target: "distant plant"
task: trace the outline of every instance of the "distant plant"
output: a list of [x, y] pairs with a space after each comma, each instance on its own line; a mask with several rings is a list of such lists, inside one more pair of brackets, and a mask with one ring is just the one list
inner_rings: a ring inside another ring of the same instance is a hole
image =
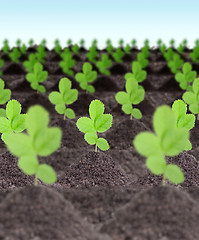
[[150, 54], [148, 45], [146, 45], [141, 49], [141, 53], [143, 53], [144, 57], [147, 58], [148, 58]]
[[91, 85], [88, 84], [91, 83], [96, 80], [97, 76], [97, 72], [92, 70], [92, 65], [89, 63], [87, 62], [83, 64], [82, 71], [83, 71], [82, 73], [78, 73], [75, 75], [75, 79], [80, 83], [80, 87], [84, 90], [86, 90], [86, 92], [94, 93], [95, 92], [95, 88]]
[[111, 72], [107, 69], [110, 68], [112, 65], [112, 61], [106, 53], [105, 53], [101, 55], [101, 60], [99, 61], [97, 61], [96, 65], [98, 68], [101, 74], [103, 74], [109, 76], [111, 75]]
[[78, 96], [78, 91], [75, 89], [71, 89], [72, 83], [71, 85], [71, 81], [67, 78], [62, 78], [59, 82], [59, 92], [55, 91], [51, 92], [49, 96], [49, 99], [51, 103], [55, 104], [55, 110], [60, 114], [64, 114], [64, 121], [66, 117], [70, 119], [76, 118], [75, 117], [75, 112], [70, 108], [66, 108], [66, 105], [69, 105], [73, 103], [77, 100]]
[[184, 39], [182, 42], [182, 44], [184, 48], [187, 47], [188, 42], [187, 39]]
[[111, 39], [107, 39], [106, 41], [106, 45], [109, 46], [111, 44], [112, 45]]
[[16, 41], [16, 45], [19, 49], [21, 45], [21, 39], [17, 39]]
[[196, 45], [193, 49], [193, 51], [188, 55], [190, 56], [192, 61], [196, 63], [199, 63], [199, 45]]
[[2, 51], [6, 54], [9, 54], [10, 48], [8, 42], [8, 40], [4, 40]]
[[19, 48], [13, 48], [12, 52], [9, 53], [9, 56], [12, 61], [16, 63], [20, 63], [19, 57], [20, 59], [21, 55], [21, 52], [17, 49]]
[[173, 40], [172, 38], [169, 42], [171, 48], [174, 48], [175, 42], [174, 38]]
[[136, 39], [132, 39], [131, 43], [133, 48], [137, 47], [136, 46], [136, 42], [137, 43]]
[[178, 53], [182, 54], [184, 51], [184, 46], [181, 44], [180, 44], [177, 49]]
[[23, 65], [28, 73], [34, 72], [33, 71], [33, 70], [35, 63], [39, 62], [38, 61], [35, 54], [31, 53], [30, 55], [29, 53], [28, 60], [24, 61]]
[[56, 182], [56, 174], [53, 168], [46, 164], [40, 164], [38, 158], [39, 157], [45, 157], [50, 155], [60, 147], [62, 134], [61, 130], [57, 127], [48, 127], [49, 121], [49, 115], [47, 111], [42, 107], [37, 105], [29, 108], [26, 116], [25, 125], [28, 133], [13, 133], [9, 135], [6, 139], [6, 144], [8, 149], [11, 153], [19, 158], [18, 162], [18, 166], [26, 175], [35, 175], [35, 186], [39, 185], [38, 184], [38, 179], [40, 179], [43, 183], [47, 184], [51, 184]]
[[27, 52], [27, 48], [25, 44], [22, 44], [20, 47], [20, 51], [22, 54], [26, 54]]
[[[3, 89], [5, 88], [5, 84], [3, 80], [0, 77], [0, 105], [2, 105], [6, 103], [10, 100], [11, 96], [11, 90], [9, 89]], [[6, 117], [6, 113], [5, 109], [1, 108], [0, 109], [0, 117]]]
[[126, 92], [122, 91], [118, 92], [115, 96], [115, 98], [118, 103], [122, 105], [122, 109], [124, 113], [129, 115], [130, 113], [130, 118], [132, 121], [132, 117], [137, 118], [135, 119], [140, 119], [142, 118], [142, 114], [140, 110], [136, 108], [132, 108], [134, 107], [131, 105], [136, 105], [143, 101], [144, 99], [145, 93], [145, 89], [144, 91], [143, 87], [139, 86], [137, 81], [135, 78], [131, 77], [127, 79], [125, 86]]
[[4, 45], [9, 44], [9, 43], [8, 39], [4, 39], [3, 43]]
[[58, 40], [58, 42], [56, 41], [55, 41], [54, 51], [58, 54], [60, 55], [61, 53], [62, 48]]
[[83, 39], [81, 39], [79, 43], [81, 47], [84, 47], [85, 43], [85, 40]]
[[145, 39], [144, 41], [144, 45], [145, 47], [149, 47], [149, 39]]
[[199, 44], [199, 39], [196, 39], [195, 41], [195, 45], [198, 46]]
[[31, 47], [32, 47], [34, 43], [34, 40], [32, 39], [30, 39], [28, 43], [30, 48]]
[[72, 44], [72, 39], [69, 38], [67, 41], [67, 45], [69, 48]]
[[196, 77], [197, 76], [197, 72], [196, 71], [192, 71], [192, 66], [191, 64], [187, 62], [186, 64], [185, 62], [182, 68], [182, 72], [179, 72], [175, 74], [175, 78], [178, 83], [179, 81], [179, 85], [181, 89], [185, 90], [192, 91], [192, 86], [188, 84], [191, 83], [192, 83]]
[[68, 48], [67, 49], [66, 48], [62, 54], [61, 53], [62, 61], [60, 61], [59, 65], [62, 69], [63, 73], [70, 75], [68, 76], [72, 76], [74, 75], [74, 71], [72, 69], [75, 65], [76, 61], [72, 58], [72, 54]]
[[197, 118], [199, 121], [199, 96], [198, 98], [199, 94], [199, 78], [196, 78], [193, 82], [192, 87], [192, 91], [186, 91], [183, 95], [182, 97], [185, 102], [189, 105], [189, 109], [191, 113], [196, 114], [198, 115]]
[[160, 52], [164, 55], [166, 51], [166, 45], [164, 44], [163, 43], [160, 47]]
[[31, 88], [35, 90], [37, 90], [37, 92], [45, 93], [46, 92], [46, 88], [42, 85], [39, 84], [43, 82], [47, 79], [48, 75], [48, 73], [47, 71], [43, 71], [43, 65], [38, 62], [36, 63], [35, 64], [33, 68], [33, 72], [31, 73], [26, 74], [26, 78], [29, 83], [30, 81]]
[[123, 58], [124, 57], [124, 53], [122, 49], [121, 48], [117, 48], [115, 52], [112, 53], [112, 56], [115, 61], [115, 62], [119, 63], [123, 63], [122, 57]]
[[124, 42], [123, 38], [122, 40], [121, 38], [118, 42], [118, 43], [121, 49], [122, 47], [123, 49]]
[[95, 46], [97, 49], [97, 43], [98, 43], [97, 39], [93, 39], [92, 44], [91, 42], [91, 46]]
[[47, 42], [47, 40], [46, 39], [42, 39], [41, 43], [39, 44], [44, 47], [45, 47]]
[[168, 48], [167, 51], [165, 51], [163, 55], [164, 55], [164, 57], [166, 60], [168, 62], [172, 60], [175, 54], [175, 53], [172, 48]]
[[163, 40], [159, 39], [158, 38], [157, 43], [158, 48], [160, 48], [162, 45], [162, 41]]
[[124, 46], [124, 51], [126, 54], [130, 54], [131, 52], [131, 46], [128, 44], [126, 44], [125, 48]]
[[47, 53], [46, 52], [44, 45], [40, 44], [37, 48], [37, 52], [35, 54], [37, 58], [40, 63], [45, 63], [45, 58]]
[[60, 43], [59, 39], [55, 39], [54, 44], [55, 46], [59, 44], [60, 46]]
[[147, 75], [147, 72], [144, 70], [142, 70], [142, 67], [139, 62], [134, 61], [133, 63], [132, 61], [132, 73], [126, 73], [125, 76], [126, 81], [129, 78], [135, 78], [138, 83], [142, 82], [146, 79]]
[[95, 63], [96, 63], [97, 59], [96, 59], [98, 55], [98, 53], [95, 45], [93, 45], [89, 48], [89, 52], [85, 54], [87, 55], [86, 56], [90, 62]]
[[139, 154], [147, 158], [146, 163], [147, 168], [155, 175], [163, 175], [162, 185], [164, 186], [166, 183], [166, 179], [175, 184], [179, 184], [184, 182], [184, 175], [181, 169], [177, 165], [173, 164], [167, 164], [165, 157], [166, 156], [172, 157], [176, 156], [183, 151], [186, 145], [189, 138], [189, 131], [185, 128], [180, 128], [176, 126], [176, 115], [169, 106], [164, 105], [157, 108], [154, 114], [153, 119], [153, 126], [155, 134], [147, 131], [139, 133], [135, 138], [133, 142], [134, 145]]
[[2, 60], [0, 56], [0, 76], [4, 75], [3, 74], [3, 72], [1, 71], [1, 67], [2, 68], [4, 64], [4, 60], [3, 59]]
[[181, 59], [180, 55], [176, 54], [174, 54], [173, 59], [168, 62], [168, 64], [167, 64], [173, 74], [175, 74], [179, 72], [179, 68], [183, 65], [184, 62], [183, 59]]
[[147, 67], [147, 66], [149, 62], [147, 58], [146, 58], [142, 52], [141, 52], [137, 54], [137, 61], [141, 66], [143, 68]]
[[74, 44], [76, 45], [72, 46], [72, 51], [76, 54], [80, 53], [79, 52], [79, 48], [78, 44]]
[[111, 43], [107, 45], [106, 50], [108, 53], [112, 55], [114, 48]]
[[105, 151], [109, 149], [109, 145], [106, 139], [102, 138], [98, 138], [97, 132], [98, 133], [102, 133], [106, 131], [112, 126], [112, 122], [113, 118], [111, 114], [104, 114], [104, 104], [99, 100], [93, 100], [90, 104], [89, 108], [89, 112], [90, 118], [86, 117], [83, 117], [79, 118], [76, 124], [78, 128], [81, 132], [85, 133], [84, 139], [91, 145], [95, 145], [95, 152], [97, 152], [97, 148], [102, 149], [100, 150]]
[[25, 130], [25, 122], [26, 114], [21, 114], [21, 104], [16, 100], [11, 100], [7, 103], [6, 108], [6, 116], [2, 117], [0, 117], [0, 133], [2, 133], [1, 138], [5, 143], [8, 136], [12, 133], [19, 133]]
[[[195, 118], [194, 114], [187, 114], [187, 105], [184, 101], [180, 100], [175, 100], [172, 106], [172, 111], [175, 112], [177, 118], [176, 119], [176, 124], [177, 128], [184, 128], [188, 130], [188, 131], [192, 129], [195, 125]], [[187, 151], [192, 149], [192, 145], [189, 139], [187, 139], [187, 144], [184, 145], [184, 150], [186, 150]]]

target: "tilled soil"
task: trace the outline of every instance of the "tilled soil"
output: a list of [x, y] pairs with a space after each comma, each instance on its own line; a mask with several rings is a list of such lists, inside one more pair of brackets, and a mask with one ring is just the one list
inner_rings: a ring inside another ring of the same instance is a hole
[[[17, 159], [8, 152], [3, 142], [0, 143], [0, 240], [96, 240], [197, 240], [199, 235], [199, 203], [198, 126], [198, 121], [191, 131], [191, 141], [193, 149], [188, 152], [183, 152], [178, 156], [166, 159], [168, 162], [177, 164], [183, 171], [186, 179], [183, 184], [176, 186], [167, 182], [167, 187], [162, 187], [162, 178], [153, 175], [145, 168], [145, 158], [137, 153], [132, 144], [134, 138], [140, 131], [152, 131], [152, 117], [155, 110], [158, 106], [165, 104], [172, 106], [173, 101], [182, 97], [183, 92], [179, 87], [168, 67], [161, 53], [157, 50], [150, 49], [149, 64], [146, 69], [147, 73], [147, 78], [142, 84], [146, 91], [145, 100], [137, 106], [143, 114], [143, 118], [139, 120], [131, 119], [122, 112], [121, 107], [115, 100], [115, 93], [124, 90], [125, 83], [124, 74], [131, 71], [131, 62], [135, 59], [138, 52], [135, 48], [130, 55], [125, 55], [123, 64], [114, 63], [110, 70], [112, 76], [108, 77], [98, 73], [97, 79], [93, 84], [97, 90], [94, 94], [86, 93], [80, 89], [79, 85], [74, 78], [63, 74], [59, 66], [60, 57], [53, 51], [48, 51], [44, 67], [49, 73], [48, 79], [44, 84], [47, 90], [47, 94], [38, 94], [32, 90], [25, 78], [26, 72], [22, 63], [18, 64], [12, 63], [6, 55], [1, 52], [1, 56], [5, 61], [2, 78], [5, 82], [6, 88], [12, 89], [12, 99], [18, 100], [22, 105], [22, 112], [25, 113], [30, 106], [37, 104], [44, 106], [50, 112], [50, 126], [60, 126], [63, 134], [61, 147], [49, 157], [40, 158], [40, 162], [48, 163], [55, 169], [58, 179], [55, 184], [48, 186], [39, 182], [39, 187], [34, 187], [34, 177], [23, 174], [17, 165]], [[87, 144], [84, 139], [84, 135], [77, 129], [76, 124], [77, 119], [82, 116], [88, 116], [88, 109], [90, 102], [95, 99], [100, 99], [105, 105], [105, 113], [113, 114], [113, 125], [107, 132], [100, 135], [107, 139], [111, 148], [105, 152], [99, 151], [94, 153], [94, 147]], [[68, 77], [72, 82], [72, 87], [78, 89], [79, 93], [78, 100], [70, 106], [76, 112], [76, 119], [66, 120], [55, 111], [54, 107], [47, 98], [51, 91], [57, 91], [59, 80], [63, 77]], [[78, 55], [74, 56], [77, 61], [74, 69], [75, 73], [81, 71], [82, 65], [86, 60], [86, 52], [83, 48]], [[181, 57], [192, 63], [186, 51]], [[198, 64], [193, 64], [194, 70], [199, 70]], [[35, 48], [31, 48], [28, 52], [34, 52]], [[25, 60], [28, 56], [22, 56], [21, 60]], [[99, 51], [100, 56], [104, 51]]]

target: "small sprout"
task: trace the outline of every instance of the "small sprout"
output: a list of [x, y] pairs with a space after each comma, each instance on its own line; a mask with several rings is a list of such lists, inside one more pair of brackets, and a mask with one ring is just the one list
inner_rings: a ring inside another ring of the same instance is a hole
[[126, 73], [125, 76], [126, 81], [128, 78], [132, 78], [132, 77], [136, 79], [139, 83], [144, 81], [145, 80], [147, 76], [147, 72], [144, 70], [142, 70], [142, 68], [139, 62], [132, 62], [132, 73]]
[[191, 64], [187, 62], [186, 64], [185, 62], [182, 68], [182, 70], [184, 72], [179, 72], [175, 74], [175, 78], [178, 83], [179, 81], [179, 85], [181, 89], [185, 90], [192, 91], [192, 86], [188, 84], [191, 83], [192, 83], [196, 77], [197, 76], [197, 72], [196, 71], [192, 71], [192, 66]]
[[98, 55], [98, 53], [95, 45], [93, 45], [89, 48], [89, 52], [85, 54], [87, 55], [86, 56], [90, 62], [95, 63], [96, 63], [97, 60], [96, 59]]
[[164, 44], [162, 44], [160, 48], [161, 53], [164, 55], [166, 52], [166, 45]]
[[60, 55], [61, 53], [62, 48], [61, 47], [60, 43], [55, 41], [56, 43], [54, 49], [55, 52]]
[[11, 100], [7, 103], [6, 108], [6, 116], [2, 117], [0, 117], [0, 133], [2, 133], [1, 138], [5, 143], [8, 136], [12, 133], [19, 133], [25, 130], [25, 122], [26, 114], [21, 114], [21, 104], [16, 100]]
[[145, 47], [149, 47], [149, 39], [145, 39], [144, 44]]
[[62, 69], [63, 73], [70, 75], [68, 76], [72, 76], [74, 75], [74, 71], [72, 69], [75, 65], [76, 61], [72, 58], [72, 54], [68, 48], [67, 47], [61, 55], [62, 59], [62, 61], [60, 61], [59, 65]]
[[106, 41], [106, 45], [109, 46], [111, 43], [112, 45], [111, 39], [107, 39]]
[[195, 45], [198, 46], [199, 44], [199, 39], [196, 39], [195, 41]]
[[72, 39], [68, 39], [67, 42], [68, 47], [70, 47], [72, 44]]
[[184, 51], [184, 46], [181, 44], [180, 44], [177, 49], [178, 53], [182, 54]]
[[21, 52], [17, 49], [19, 48], [13, 48], [13, 51], [9, 53], [9, 56], [13, 62], [17, 63], [21, 63], [20, 62], [19, 58], [21, 57]]
[[70, 119], [71, 119], [75, 118], [75, 114], [73, 110], [70, 108], [66, 108], [66, 105], [69, 105], [73, 103], [77, 100], [78, 96], [78, 91], [75, 89], [71, 89], [72, 83], [71, 85], [71, 81], [67, 78], [62, 78], [59, 82], [59, 92], [55, 91], [51, 92], [49, 96], [49, 99], [51, 103], [55, 104], [55, 110], [60, 114], [64, 114], [64, 121], [66, 117]]
[[4, 75], [3, 74], [3, 72], [1, 71], [1, 67], [2, 68], [4, 64], [4, 60], [3, 59], [2, 60], [0, 56], [0, 76]]
[[189, 131], [185, 128], [176, 127], [177, 117], [174, 111], [168, 106], [161, 106], [156, 109], [153, 118], [153, 126], [155, 134], [147, 131], [139, 133], [135, 138], [133, 142], [134, 145], [139, 154], [147, 158], [146, 163], [147, 168], [155, 175], [163, 175], [162, 185], [164, 186], [166, 183], [166, 179], [175, 184], [179, 184], [184, 182], [184, 175], [181, 169], [177, 165], [173, 164], [167, 164], [165, 157], [166, 156], [172, 157], [176, 156], [183, 151], [186, 145], [189, 138]]
[[122, 91], [118, 92], [115, 96], [116, 101], [120, 104], [122, 105], [122, 109], [124, 112], [124, 113], [129, 115], [130, 113], [130, 120], [133, 117], [137, 119], [141, 119], [142, 118], [142, 114], [140, 110], [136, 108], [132, 108], [134, 107], [131, 105], [136, 105], [143, 101], [144, 100], [145, 92], [145, 91], [142, 86], [139, 86], [137, 81], [135, 78], [131, 77], [129, 77], [126, 82], [125, 86], [126, 92]]
[[193, 50], [190, 54], [191, 60], [196, 63], [199, 63], [199, 44], [197, 45], [193, 48]]
[[55, 39], [54, 43], [55, 47], [56, 45], [60, 45], [60, 43], [59, 39]]
[[149, 49], [149, 47], [147, 45], [145, 46], [141, 49], [141, 53], [143, 53], [144, 57], [147, 58], [148, 58], [150, 54]]
[[187, 39], [184, 39], [182, 42], [183, 47], [186, 48], [187, 47], [187, 43], [188, 43]]
[[118, 43], [121, 49], [122, 47], [123, 49], [124, 42], [123, 38], [122, 40], [121, 38]]
[[107, 54], [104, 53], [103, 55], [102, 53], [101, 60], [96, 63], [96, 65], [98, 68], [101, 74], [106, 74], [104, 75], [110, 76], [111, 74], [112, 73], [108, 70], [106, 69], [109, 68], [112, 66], [112, 61]]
[[139, 62], [142, 68], [143, 68], [147, 67], [149, 60], [148, 62], [148, 58], [147, 60], [146, 58], [142, 52], [141, 52], [137, 54], [137, 62]]
[[80, 87], [84, 90], [86, 90], [86, 92], [94, 93], [95, 92], [95, 88], [91, 85], [87, 84], [90, 83], [91, 83], [96, 80], [97, 76], [97, 72], [96, 71], [92, 71], [92, 65], [90, 63], [86, 62], [86, 64], [85, 62], [82, 68], [83, 72], [84, 73], [78, 73], [75, 75], [75, 79], [80, 83]]
[[122, 57], [123, 58], [124, 57], [124, 53], [121, 48], [117, 48], [115, 52], [112, 53], [112, 56], [114, 60], [118, 63], [123, 63]]
[[42, 107], [36, 105], [29, 108], [26, 116], [25, 125], [28, 133], [11, 133], [6, 139], [6, 144], [8, 149], [11, 153], [19, 158], [18, 162], [18, 166], [26, 175], [35, 175], [35, 186], [39, 185], [38, 184], [38, 179], [40, 179], [43, 183], [47, 184], [51, 184], [56, 182], [56, 174], [53, 168], [46, 164], [40, 164], [37, 156], [45, 157], [50, 155], [60, 147], [62, 134], [61, 130], [57, 127], [48, 127], [49, 121], [49, 115], [47, 111]]
[[136, 39], [132, 39], [131, 43], [133, 48], [137, 47], [136, 46], [136, 42], [137, 43]]
[[81, 39], [79, 43], [81, 47], [84, 47], [85, 43], [85, 40], [83, 39]]
[[34, 40], [32, 39], [30, 39], [28, 43], [30, 48], [31, 47], [32, 47], [34, 43]]
[[20, 51], [22, 54], [26, 54], [27, 50], [27, 48], [25, 44], [22, 44], [22, 46], [20, 46]]
[[[11, 90], [9, 89], [4, 89], [5, 85], [4, 81], [0, 78], [0, 104], [2, 105], [9, 101], [11, 97]], [[5, 109], [1, 108], [0, 109], [0, 117], [6, 117], [6, 113]]]
[[158, 48], [160, 48], [162, 45], [162, 41], [163, 40], [159, 39], [158, 38], [157, 43]]
[[196, 78], [193, 82], [192, 87], [192, 91], [188, 91], [184, 93], [182, 97], [185, 102], [189, 105], [189, 109], [193, 114], [197, 114], [198, 115], [197, 119], [199, 120], [199, 96], [198, 98], [199, 94], [199, 78]]
[[23, 65], [28, 73], [34, 72], [33, 71], [34, 65], [38, 62], [35, 54], [31, 53], [28, 57], [28, 60], [26, 61], [24, 61]]
[[103, 151], [105, 151], [109, 149], [109, 145], [106, 139], [102, 138], [98, 138], [97, 132], [98, 133], [102, 133], [108, 130], [112, 125], [112, 120], [113, 118], [111, 114], [104, 114], [104, 104], [99, 100], [93, 100], [90, 104], [89, 108], [89, 112], [90, 118], [86, 117], [83, 117], [79, 118], [76, 124], [78, 128], [81, 132], [85, 133], [84, 138], [90, 145], [95, 145], [95, 152], [97, 152], [97, 147]]
[[172, 38], [169, 43], [171, 48], [174, 48], [175, 42], [174, 38], [173, 40]]
[[20, 48], [21, 44], [21, 39], [17, 39], [16, 42], [17, 47]]
[[91, 42], [91, 46], [95, 46], [97, 49], [97, 43], [98, 43], [97, 39], [93, 39], [92, 44]]
[[126, 44], [125, 48], [124, 46], [124, 51], [126, 54], [130, 54], [131, 52], [131, 48], [129, 44]]
[[179, 68], [181, 68], [181, 66], [182, 66], [184, 62], [181, 58], [180, 55], [176, 54], [174, 54], [173, 59], [168, 62], [168, 64], [167, 64], [173, 74], [175, 74], [179, 72]]
[[44, 82], [47, 78], [48, 77], [48, 73], [47, 71], [43, 71], [43, 65], [38, 62], [36, 63], [35, 64], [33, 68], [33, 72], [31, 73], [26, 74], [26, 78], [29, 83], [30, 81], [31, 87], [32, 89], [37, 90], [37, 92], [45, 93], [46, 92], [46, 88], [42, 85], [40, 85], [38, 84]]
[[47, 42], [47, 40], [45, 39], [43, 39], [40, 44], [41, 46], [45, 47]]
[[106, 50], [108, 53], [112, 55], [114, 48], [111, 43], [108, 45], [107, 44]]
[[41, 63], [45, 63], [45, 58], [47, 53], [46, 53], [44, 45], [40, 44], [37, 48], [37, 52], [35, 53], [35, 57], [36, 56], [38, 61]]
[[175, 53], [172, 48], [168, 48], [168, 50], [163, 53], [164, 57], [166, 60], [168, 62], [173, 59]]
[[72, 51], [76, 54], [80, 53], [79, 52], [79, 48], [78, 44], [76, 44], [72, 47]]
[[4, 42], [3, 48], [2, 49], [4, 53], [9, 54], [10, 48], [8, 42]]

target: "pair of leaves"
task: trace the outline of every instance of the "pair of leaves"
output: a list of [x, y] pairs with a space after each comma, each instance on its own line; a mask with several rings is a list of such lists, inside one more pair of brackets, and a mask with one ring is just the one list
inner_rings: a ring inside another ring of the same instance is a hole
[[42, 157], [50, 155], [60, 147], [62, 134], [60, 128], [54, 127], [48, 128], [49, 120], [49, 114], [43, 107], [35, 105], [37, 106], [30, 107], [27, 113], [25, 123], [26, 128], [28, 134], [22, 133], [11, 134], [7, 137], [6, 142], [7, 147], [13, 155], [19, 157], [18, 165], [23, 172], [29, 175], [35, 175], [42, 181], [48, 184], [56, 182], [56, 174], [51, 166], [44, 164], [39, 164], [37, 157], [37, 155]]
[[80, 87], [84, 90], [86, 90], [88, 92], [93, 93], [95, 92], [95, 88], [91, 85], [90, 85], [87, 83], [91, 83], [96, 80], [97, 76], [97, 72], [96, 71], [92, 71], [92, 65], [89, 63], [87, 62], [83, 64], [82, 70], [83, 72], [82, 73], [78, 73], [75, 75], [75, 79], [80, 83]]
[[176, 54], [174, 54], [173, 59], [168, 62], [168, 66], [173, 74], [174, 74], [178, 72], [180, 67], [181, 67], [184, 61], [181, 59], [180, 55]]
[[48, 77], [48, 73], [47, 71], [43, 71], [43, 65], [38, 62], [34, 64], [33, 71], [32, 73], [28, 73], [26, 76], [27, 81], [31, 83], [31, 87], [35, 90], [40, 91], [38, 92], [44, 93], [46, 92], [46, 88], [42, 85], [40, 85], [38, 84], [44, 82], [47, 78]]
[[92, 45], [89, 49], [89, 51], [86, 55], [86, 56], [90, 62], [95, 63], [96, 63], [97, 60], [96, 59], [98, 55], [98, 53], [95, 45]]
[[127, 78], [132, 78], [132, 77], [136, 79], [138, 83], [139, 82], [143, 82], [146, 78], [147, 76], [147, 72], [144, 70], [142, 70], [142, 67], [139, 62], [136, 61], [132, 63], [132, 73], [126, 73], [125, 76], [125, 80], [129, 79]]
[[148, 60], [141, 51], [140, 53], [137, 54], [137, 62], [141, 65], [142, 69], [147, 67], [149, 61]]
[[143, 88], [144, 87], [139, 86], [135, 78], [131, 77], [129, 77], [126, 82], [125, 89], [126, 87], [126, 92], [121, 91], [116, 94], [115, 98], [118, 103], [122, 105], [122, 109], [126, 114], [130, 114], [132, 116], [137, 119], [140, 119], [142, 116], [142, 114], [140, 110], [136, 108], [133, 108], [133, 104], [135, 105], [140, 103], [140, 102], [144, 100], [145, 92]]
[[64, 118], [65, 116], [67, 117], [70, 119], [71, 119], [75, 118], [75, 114], [73, 110], [70, 108], [66, 108], [66, 105], [69, 105], [73, 103], [77, 100], [78, 96], [78, 91], [75, 89], [71, 89], [72, 83], [71, 85], [71, 81], [67, 78], [62, 78], [59, 82], [59, 92], [55, 91], [54, 91], [50, 93], [49, 98], [50, 102], [56, 105], [55, 108], [56, 111], [60, 114], [64, 114]]
[[68, 76], [72, 76], [74, 75], [74, 71], [72, 69], [75, 65], [76, 62], [75, 61], [72, 57], [72, 54], [69, 49], [65, 49], [67, 50], [65, 52], [61, 54], [61, 56], [63, 59], [59, 64], [59, 65], [62, 69], [62, 70], [64, 73], [70, 75]]
[[117, 48], [115, 52], [113, 53], [112, 54], [113, 59], [118, 63], [123, 63], [122, 57], [123, 58], [124, 57], [124, 53], [121, 48]]
[[1, 105], [5, 104], [9, 99], [10, 101], [11, 94], [11, 90], [9, 89], [4, 89], [5, 85], [4, 81], [0, 78], [0, 103]]
[[38, 61], [35, 54], [31, 53], [33, 54], [30, 54], [27, 61], [23, 61], [25, 62], [23, 64], [26, 69], [26, 70], [28, 73], [32, 73], [33, 71], [34, 66]]
[[107, 71], [107, 68], [110, 68], [112, 64], [112, 61], [107, 54], [102, 54], [101, 59], [101, 60], [96, 63], [96, 65], [98, 68], [100, 72], [101, 73], [106, 75], [109, 76], [111, 75], [111, 73], [108, 69]]
[[20, 52], [17, 48], [13, 48], [13, 50], [10, 54], [9, 52], [9, 56], [13, 62], [18, 63], [20, 62], [19, 58], [21, 57], [21, 53]]
[[79, 130], [85, 134], [84, 138], [90, 145], [94, 145], [94, 144], [98, 147], [103, 151], [105, 151], [109, 149], [109, 145], [105, 138], [98, 138], [97, 133], [102, 133], [108, 130], [112, 125], [112, 120], [113, 118], [111, 114], [104, 114], [104, 104], [99, 100], [93, 100], [90, 105], [89, 108], [89, 112], [90, 118], [86, 117], [83, 117], [79, 118], [76, 124]]

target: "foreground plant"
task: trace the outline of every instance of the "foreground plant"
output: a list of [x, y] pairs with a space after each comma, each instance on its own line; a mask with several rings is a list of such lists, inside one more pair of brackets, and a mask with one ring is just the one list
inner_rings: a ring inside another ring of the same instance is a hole
[[90, 85], [87, 83], [91, 83], [96, 80], [97, 76], [97, 72], [92, 70], [92, 65], [89, 63], [87, 62], [83, 64], [82, 71], [83, 71], [82, 73], [78, 73], [75, 75], [75, 79], [80, 83], [80, 87], [84, 90], [86, 90], [86, 92], [94, 93], [95, 92], [95, 88], [91, 85]]
[[110, 68], [112, 65], [112, 61], [107, 54], [103, 53], [105, 54], [102, 54], [101, 59], [100, 61], [97, 61], [96, 65], [98, 68], [101, 74], [103, 74], [107, 76], [110, 76], [111, 74], [111, 72], [106, 68]]
[[[3, 89], [5, 88], [5, 84], [3, 80], [0, 77], [0, 105], [2, 105], [6, 103], [10, 100], [11, 94], [11, 90], [9, 89]], [[6, 110], [2, 108], [0, 108], [0, 117], [6, 117]]]
[[144, 87], [139, 86], [137, 81], [135, 78], [131, 77], [129, 77], [126, 82], [125, 86], [126, 90], [126, 92], [122, 91], [118, 92], [115, 96], [115, 98], [118, 103], [122, 105], [122, 109], [124, 112], [124, 113], [129, 115], [130, 113], [130, 118], [132, 121], [132, 117], [137, 118], [135, 119], [140, 119], [142, 118], [142, 114], [140, 110], [136, 108], [132, 108], [134, 107], [131, 105], [136, 105], [140, 103], [140, 102], [144, 100], [145, 92], [146, 91], [142, 88]]
[[189, 131], [185, 128], [178, 128], [176, 125], [177, 119], [176, 115], [168, 105], [158, 107], [154, 114], [153, 119], [153, 126], [155, 133], [149, 132], [142, 132], [137, 135], [134, 140], [133, 143], [135, 147], [139, 154], [147, 158], [146, 163], [147, 168], [155, 175], [163, 175], [162, 185], [164, 186], [166, 183], [166, 179], [175, 184], [179, 184], [184, 182], [184, 175], [181, 169], [177, 165], [173, 164], [167, 164], [165, 156], [173, 157], [178, 155], [179, 153], [183, 151], [186, 145], [189, 138]]
[[99, 100], [93, 100], [90, 104], [89, 108], [89, 112], [90, 118], [86, 117], [83, 117], [79, 118], [76, 124], [78, 128], [81, 132], [85, 133], [84, 138], [90, 145], [95, 145], [95, 152], [97, 152], [97, 148], [102, 149], [100, 150], [105, 151], [109, 149], [109, 145], [106, 139], [102, 138], [98, 138], [97, 132], [98, 133], [102, 133], [108, 130], [112, 125], [112, 120], [113, 118], [111, 114], [104, 114], [104, 104]]
[[43, 65], [38, 62], [34, 65], [33, 70], [33, 72], [32, 73], [28, 73], [26, 76], [27, 81], [30, 82], [31, 86], [32, 89], [37, 90], [37, 92], [45, 93], [46, 92], [46, 88], [42, 85], [40, 85], [38, 84], [44, 82], [47, 78], [48, 77], [48, 73], [47, 71], [43, 71]]
[[66, 116], [67, 117], [70, 119], [71, 119], [75, 118], [75, 114], [73, 110], [70, 108], [66, 108], [66, 105], [69, 105], [73, 103], [77, 100], [78, 96], [78, 91], [75, 89], [71, 89], [72, 83], [71, 85], [71, 81], [67, 78], [62, 78], [59, 82], [59, 92], [55, 91], [51, 92], [49, 96], [49, 99], [51, 103], [55, 104], [55, 110], [60, 114], [64, 114], [64, 121]]
[[9, 151], [14, 155], [19, 158], [18, 162], [18, 166], [26, 175], [35, 175], [35, 186], [39, 185], [38, 184], [38, 179], [40, 179], [43, 183], [47, 184], [51, 184], [56, 182], [56, 174], [53, 168], [46, 164], [40, 164], [38, 158], [39, 157], [45, 157], [50, 155], [60, 147], [62, 134], [61, 130], [57, 127], [48, 127], [49, 121], [49, 115], [47, 111], [42, 107], [36, 105], [29, 108], [28, 112], [26, 117], [25, 124], [27, 130], [27, 134], [25, 133], [11, 133], [6, 139], [6, 144]]
[[7, 103], [6, 108], [6, 116], [4, 117], [0, 117], [0, 133], [2, 133], [1, 138], [5, 143], [8, 136], [12, 133], [19, 133], [25, 130], [25, 120], [26, 114], [21, 114], [21, 104], [16, 100], [11, 100]]
[[146, 79], [147, 75], [147, 72], [144, 70], [142, 70], [142, 65], [141, 67], [140, 63], [135, 61], [136, 62], [132, 62], [132, 73], [126, 73], [125, 76], [126, 81], [129, 78], [134, 78], [136, 79], [138, 83], [142, 82]]

